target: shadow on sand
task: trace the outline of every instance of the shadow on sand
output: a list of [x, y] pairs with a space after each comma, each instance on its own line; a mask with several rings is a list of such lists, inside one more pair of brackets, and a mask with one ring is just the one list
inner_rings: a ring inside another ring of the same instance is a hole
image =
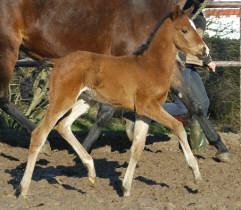
[[[44, 159], [37, 161], [32, 179], [36, 181], [45, 180], [50, 184], [58, 185], [62, 187], [67, 190], [73, 190], [82, 194], [86, 193], [84, 191], [75, 187], [59, 182], [58, 177], [62, 176], [80, 178], [87, 177], [87, 170], [76, 155], [75, 162], [76, 164], [73, 166], [48, 166], [49, 162], [48, 160]], [[121, 165], [116, 161], [111, 161], [104, 159], [94, 159], [97, 177], [107, 179], [109, 179], [109, 185], [117, 192], [119, 196], [122, 196], [121, 186], [122, 182], [120, 178], [121, 172], [117, 172], [116, 169], [121, 168], [126, 168], [128, 164], [126, 163]], [[123, 153], [127, 151], [131, 147], [131, 143], [126, 136], [125, 132], [119, 131], [107, 131], [109, 132], [104, 132], [94, 148], [95, 149], [108, 145], [109, 145], [112, 151], [118, 151], [119, 153]], [[1, 131], [0, 136], [0, 142], [5, 143], [14, 147], [19, 147], [28, 148], [29, 144], [30, 136], [23, 131], [11, 130], [7, 130]], [[16, 196], [19, 192], [19, 184], [21, 180], [26, 166], [26, 161], [25, 163], [21, 163], [15, 168], [10, 170], [6, 168], [5, 173], [11, 174], [11, 179], [7, 182], [12, 185], [15, 190], [16, 188]], [[52, 149], [63, 150], [67, 149], [69, 153], [74, 153], [73, 149], [69, 146], [67, 142], [60, 137], [57, 132], [53, 132], [48, 139], [50, 141]], [[154, 142], [165, 141], [169, 141], [169, 136], [157, 134], [159, 135], [148, 136], [146, 144], [153, 144]], [[139, 176], [138, 180], [145, 183], [149, 185], [157, 184], [163, 187], [169, 187], [168, 185], [161, 183], [153, 183], [155, 182]], [[87, 134], [87, 132], [76, 132], [75, 134], [80, 141], [81, 142]], [[1, 156], [12, 161], [20, 161], [16, 158], [8, 155], [4, 153], [0, 153]], [[150, 149], [146, 151], [152, 152]]]

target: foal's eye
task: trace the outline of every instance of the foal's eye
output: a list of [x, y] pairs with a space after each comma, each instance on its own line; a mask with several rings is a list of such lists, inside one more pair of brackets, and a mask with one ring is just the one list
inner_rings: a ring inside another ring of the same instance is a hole
[[189, 32], [185, 29], [182, 29], [182, 33], [186, 34], [187, 33]]

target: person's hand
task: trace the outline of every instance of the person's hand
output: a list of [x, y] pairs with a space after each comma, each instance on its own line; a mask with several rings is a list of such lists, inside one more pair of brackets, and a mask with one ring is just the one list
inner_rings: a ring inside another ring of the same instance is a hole
[[211, 61], [211, 62], [207, 64], [209, 65], [207, 65], [209, 70], [213, 72], [215, 72], [216, 66], [215, 62]]

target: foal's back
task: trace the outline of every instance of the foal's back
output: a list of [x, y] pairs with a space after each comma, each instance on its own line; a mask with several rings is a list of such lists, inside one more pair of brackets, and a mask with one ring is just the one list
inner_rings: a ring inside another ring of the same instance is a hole
[[[64, 87], [68, 87], [72, 85], [79, 88], [76, 88], [80, 90], [85, 86], [94, 91], [98, 100], [103, 103], [110, 103], [116, 106], [132, 109], [134, 104], [133, 97], [136, 92], [137, 87], [142, 83], [150, 88], [150, 84], [144, 84], [143, 78], [145, 82], [149, 76], [145, 60], [140, 59], [138, 56], [131, 55], [127, 56], [113, 56], [93, 53], [85, 51], [76, 51], [64, 57], [52, 60], [54, 67], [52, 71], [51, 78], [52, 78], [51, 83], [61, 80]], [[120, 98], [122, 98], [122, 103], [120, 103]], [[112, 96], [107, 98], [106, 96]]]

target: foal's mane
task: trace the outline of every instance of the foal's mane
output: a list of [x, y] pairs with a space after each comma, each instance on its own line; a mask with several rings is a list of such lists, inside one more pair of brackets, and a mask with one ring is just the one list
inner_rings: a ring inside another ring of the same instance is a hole
[[[147, 43], [142, 44], [139, 48], [132, 53], [132, 54], [137, 56], [140, 55], [141, 55], [149, 48], [150, 44], [159, 28], [163, 23], [166, 19], [171, 18], [172, 18], [173, 14], [173, 12], [170, 12], [162, 18], [161, 19], [155, 26], [153, 30], [149, 36], [146, 42]], [[182, 14], [184, 14], [183, 10], [182, 9]]]

